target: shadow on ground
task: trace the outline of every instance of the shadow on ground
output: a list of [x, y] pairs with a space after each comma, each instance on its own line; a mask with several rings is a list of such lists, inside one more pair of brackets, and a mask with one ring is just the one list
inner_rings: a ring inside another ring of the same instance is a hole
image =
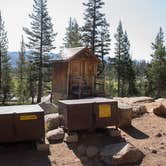
[[105, 166], [105, 164], [101, 161], [99, 157], [97, 156], [94, 158], [88, 158], [79, 154], [77, 149], [79, 145], [83, 145], [87, 147], [90, 146], [96, 146], [99, 150], [99, 151], [105, 146], [111, 144], [123, 142], [125, 143], [126, 142], [124, 138], [120, 137], [118, 137], [114, 138], [110, 136], [109, 135], [106, 131], [107, 130], [102, 129], [101, 130], [97, 130], [93, 132], [87, 133], [88, 132], [83, 132], [79, 133], [79, 138], [80, 138], [78, 143], [69, 143], [67, 144], [70, 150], [72, 150], [75, 154], [80, 160], [83, 166]]
[[3, 166], [51, 166], [50, 160], [49, 159], [47, 155], [47, 154], [37, 151], [34, 143], [30, 143], [25, 142], [27, 143], [20, 143], [4, 144], [0, 144], [0, 165]]
[[122, 130], [132, 137], [136, 139], [145, 139], [150, 137], [145, 133], [141, 131], [133, 126], [131, 126], [127, 128], [122, 128]]

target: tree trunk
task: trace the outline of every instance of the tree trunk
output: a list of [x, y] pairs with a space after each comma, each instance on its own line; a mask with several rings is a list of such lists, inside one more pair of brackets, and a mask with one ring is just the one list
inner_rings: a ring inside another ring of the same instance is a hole
[[38, 90], [37, 103], [40, 103], [41, 102], [42, 94], [42, 83], [43, 79], [42, 66], [42, 55], [40, 55], [40, 61], [39, 65], [39, 69], [38, 73], [39, 71], [38, 75], [39, 79], [38, 77]]
[[118, 72], [118, 98], [120, 95], [120, 77]]
[[30, 84], [31, 86], [31, 104], [34, 104], [35, 102], [34, 100], [35, 96], [34, 90], [35, 91], [32, 79]]
[[31, 103], [31, 104], [35, 104], [34, 100], [34, 96], [32, 96]]
[[95, 37], [96, 23], [96, 1], [94, 1], [94, 12], [93, 10], [94, 14], [93, 12], [94, 15], [93, 20], [93, 24], [92, 37], [92, 44], [91, 42], [92, 46], [92, 53], [95, 54]]
[[119, 65], [120, 61], [120, 54], [119, 52], [118, 61], [118, 71], [117, 76], [118, 74], [117, 78], [118, 76], [118, 98], [120, 95], [120, 63]]
[[121, 96], [124, 97], [125, 96], [124, 89], [125, 83], [124, 79], [122, 79], [121, 92]]
[[0, 95], [2, 90], [1, 87], [2, 89], [2, 54], [0, 49]]
[[2, 104], [5, 105], [7, 97], [6, 92], [4, 92], [3, 97]]
[[39, 64], [38, 71], [39, 69], [38, 74], [38, 90], [37, 103], [40, 103], [41, 101], [42, 95], [42, 91], [43, 77], [43, 72], [42, 74], [43, 66], [43, 60], [42, 58], [43, 54], [42, 56], [43, 52], [43, 11], [41, 8], [41, 25], [40, 40], [40, 48], [39, 52], [40, 50], [39, 55]]

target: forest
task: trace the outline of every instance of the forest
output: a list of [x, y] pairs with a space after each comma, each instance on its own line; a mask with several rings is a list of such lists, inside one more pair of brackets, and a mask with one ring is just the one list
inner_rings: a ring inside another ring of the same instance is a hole
[[[122, 97], [127, 96], [150, 96], [154, 98], [166, 97], [166, 52], [164, 34], [162, 27], [159, 27], [159, 31], [156, 34], [156, 38], [152, 41], [151, 46], [153, 53], [151, 56], [151, 61], [147, 62], [144, 60], [140, 61], [132, 59], [130, 49], [132, 44], [128, 36], [127, 29], [123, 29], [123, 22], [120, 20], [115, 34], [113, 34], [116, 41], [114, 55], [110, 55], [111, 35], [111, 28], [102, 9], [106, 5], [103, 0], [87, 0], [82, 5], [86, 8], [82, 16], [84, 19], [84, 25], [80, 26], [75, 18], [70, 18], [65, 34], [61, 48], [68, 48], [79, 47], [81, 46], [90, 48], [93, 54], [97, 56], [102, 62], [98, 67], [98, 75], [105, 75], [106, 89], [107, 96], [111, 97], [118, 96]], [[49, 62], [52, 57], [48, 54], [57, 47], [54, 44], [58, 32], [54, 32], [53, 27], [52, 19], [49, 14], [47, 7], [47, 0], [34, 0], [33, 8], [33, 12], [29, 14], [30, 27], [23, 27], [23, 34], [20, 43], [19, 57], [16, 63], [17, 65], [13, 67], [11, 64], [11, 58], [8, 52], [8, 37], [5, 25], [5, 21], [3, 18], [3, 13], [0, 12], [0, 101], [1, 105], [41, 103], [43, 96], [46, 96], [51, 93], [52, 89], [51, 77], [52, 69]], [[27, 54], [28, 50], [31, 52]]]

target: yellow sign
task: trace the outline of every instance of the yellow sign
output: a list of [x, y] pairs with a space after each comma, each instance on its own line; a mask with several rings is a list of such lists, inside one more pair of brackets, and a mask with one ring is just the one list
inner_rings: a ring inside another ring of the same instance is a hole
[[25, 119], [25, 121], [28, 120], [34, 120], [38, 119], [36, 115], [22, 115], [21, 117], [20, 115], [20, 120], [24, 121]]
[[111, 117], [111, 106], [108, 104], [100, 104], [99, 107], [99, 118], [106, 118]]

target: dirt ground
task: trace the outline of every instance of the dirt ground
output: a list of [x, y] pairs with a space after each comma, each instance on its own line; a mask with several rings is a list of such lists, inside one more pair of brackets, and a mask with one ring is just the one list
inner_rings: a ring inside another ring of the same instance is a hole
[[[96, 144], [101, 144], [101, 142], [105, 144], [124, 141], [124, 140], [133, 144], [145, 154], [145, 156], [140, 166], [166, 166], [166, 119], [157, 116], [152, 113], [148, 113], [139, 118], [133, 119], [131, 128], [126, 130], [121, 130], [122, 138], [121, 140], [119, 139], [114, 140], [109, 138], [108, 136], [100, 138], [100, 134], [99, 133], [95, 136], [94, 137], [96, 138], [88, 138], [88, 141], [91, 145], [91, 143]], [[88, 165], [91, 166], [103, 165], [102, 163], [98, 163], [98, 161], [94, 161], [82, 162], [82, 158], [79, 158], [79, 155], [75, 152], [75, 148], [70, 149], [67, 144], [63, 143], [59, 143], [61, 144], [57, 144], [51, 145], [51, 153], [52, 155], [50, 157], [54, 165], [63, 166], [61, 165], [74, 166], [79, 166], [84, 165], [84, 166]]]
[[142, 151], [145, 155], [145, 156], [141, 164], [141, 166], [166, 166], [166, 119], [157, 116], [152, 113], [148, 113], [150, 114], [145, 114], [145, 115], [139, 118], [134, 119], [132, 123], [133, 124], [133, 128], [132, 128], [126, 132], [122, 131], [122, 136], [125, 137], [126, 140], [133, 144]]
[[[145, 156], [140, 166], [166, 166], [166, 119], [157, 116], [152, 113], [148, 113], [139, 118], [134, 119], [132, 122], [133, 127], [127, 130], [122, 130], [121, 135], [122, 133], [122, 138], [116, 139], [111, 138], [106, 134], [102, 133], [106, 131], [98, 131], [94, 134], [89, 134], [81, 133], [81, 142], [79, 144], [83, 143], [89, 145], [98, 145], [99, 148], [106, 144], [118, 142], [127, 141], [131, 143], [141, 150], [145, 155]], [[77, 153], [77, 148], [78, 144], [67, 144], [63, 142], [59, 143], [50, 145], [50, 155], [44, 153], [38, 152], [35, 148], [34, 144], [30, 143], [25, 143], [0, 145], [0, 166], [101, 166], [105, 164], [99, 162], [97, 159], [93, 160], [89, 160], [80, 156]]]

